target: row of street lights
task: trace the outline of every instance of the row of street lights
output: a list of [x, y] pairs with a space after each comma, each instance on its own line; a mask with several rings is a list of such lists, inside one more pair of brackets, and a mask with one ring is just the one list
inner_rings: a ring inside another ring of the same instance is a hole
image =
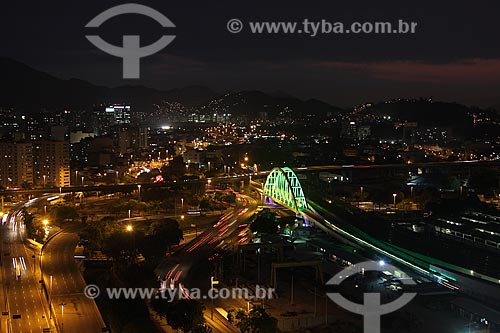
[[[49, 303], [49, 319], [52, 319], [52, 304], [53, 284], [54, 277], [50, 274], [49, 279], [48, 301]], [[59, 304], [61, 307], [61, 333], [64, 332], [64, 306], [67, 304], [63, 302]], [[43, 219], [42, 224], [44, 225], [45, 233], [48, 234], [48, 230], [49, 220], [47, 219]], [[42, 261], [43, 253], [40, 253], [40, 268], [41, 280], [43, 281]], [[33, 256], [33, 257], [35, 261], [35, 256]], [[34, 265], [34, 271], [35, 269], [35, 263]]]
[[[363, 188], [363, 186], [360, 186], [360, 201], [364, 200], [363, 199], [364, 186]], [[393, 203], [395, 210], [396, 208], [396, 203], [397, 193], [394, 193], [392, 194], [393, 198]], [[413, 186], [410, 187], [411, 191], [411, 197], [413, 197]]]

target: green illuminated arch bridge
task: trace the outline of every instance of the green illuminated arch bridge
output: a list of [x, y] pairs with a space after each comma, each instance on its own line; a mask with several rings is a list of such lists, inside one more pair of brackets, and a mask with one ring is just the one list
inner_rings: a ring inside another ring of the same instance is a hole
[[273, 169], [267, 178], [264, 187], [263, 194], [282, 205], [287, 207], [296, 213], [307, 210], [307, 202], [302, 188], [298, 178], [292, 169], [288, 167], [280, 168], [278, 167]]

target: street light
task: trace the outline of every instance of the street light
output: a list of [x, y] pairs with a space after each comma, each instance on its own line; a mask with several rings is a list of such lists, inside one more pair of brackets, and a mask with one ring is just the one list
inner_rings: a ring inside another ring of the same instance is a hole
[[184, 203], [184, 198], [181, 198], [181, 208], [183, 211]]
[[393, 193], [393, 196], [394, 208], [396, 208], [396, 198], [397, 194], [395, 193]]
[[66, 303], [60, 303], [61, 307], [61, 333], [64, 331], [64, 305], [66, 305]]
[[[135, 252], [135, 235], [133, 226], [130, 224], [129, 223], [126, 227], [126, 231], [132, 233], [133, 239], [133, 251]], [[135, 258], [135, 254], [134, 255], [134, 260]]]
[[138, 201], [141, 201], [141, 186], [142, 185], [138, 184]]
[[50, 275], [49, 280], [49, 307], [50, 319], [52, 319], [52, 310], [51, 304], [52, 298], [52, 293], [53, 279], [53, 275]]
[[358, 203], [358, 208], [363, 200], [363, 191], [364, 189], [362, 185], [360, 188], [360, 199]]
[[44, 185], [45, 187], [46, 183], [46, 175], [43, 175]]

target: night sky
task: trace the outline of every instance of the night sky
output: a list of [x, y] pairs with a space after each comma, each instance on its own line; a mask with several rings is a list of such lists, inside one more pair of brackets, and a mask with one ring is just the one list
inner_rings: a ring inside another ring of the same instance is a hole
[[[110, 20], [96, 30], [83, 27], [100, 12], [125, 1], [67, 1], [37, 1], [32, 3], [2, 4], [0, 25], [1, 43], [0, 54], [23, 62], [33, 67], [63, 78], [78, 78], [102, 85], [140, 84], [161, 89], [167, 89], [196, 84], [205, 85], [219, 92], [254, 89], [270, 92], [280, 90], [302, 98], [318, 98], [339, 106], [347, 106], [364, 102], [403, 97], [434, 96], [435, 99], [483, 106], [500, 105], [500, 3], [496, 1], [415, 1], [410, 5], [408, 1], [200, 1], [135, 1], [159, 10], [177, 26], [172, 29], [164, 29], [152, 19], [138, 15], [123, 15]], [[240, 34], [231, 34], [226, 29], [226, 23], [232, 17], [244, 21], [301, 21], [305, 19], [351, 22], [356, 21], [395, 21], [399, 19], [418, 22], [417, 33], [412, 35], [325, 35], [310, 37], [302, 35], [253, 35], [245, 28]], [[97, 34], [110, 43], [121, 46], [122, 34], [141, 35], [142, 45], [153, 43], [164, 33], [176, 35], [175, 41], [158, 53], [142, 60], [141, 80], [122, 80], [121, 59], [103, 53], [86, 40], [85, 34]]]

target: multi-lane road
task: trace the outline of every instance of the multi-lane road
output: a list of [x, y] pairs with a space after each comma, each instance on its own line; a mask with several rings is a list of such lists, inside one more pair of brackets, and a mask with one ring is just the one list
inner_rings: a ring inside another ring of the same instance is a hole
[[101, 332], [105, 325], [94, 300], [85, 297], [84, 292], [86, 285], [79, 268], [74, 259], [74, 253], [79, 237], [76, 229], [67, 228], [53, 237], [46, 245], [44, 249], [42, 261], [43, 278], [49, 292], [51, 302], [55, 312], [55, 316], [59, 329], [63, 328], [63, 332], [77, 332], [94, 333]]
[[[248, 196], [238, 195], [238, 203], [235, 209], [221, 216], [215, 224], [179, 249], [171, 258], [172, 259], [166, 267], [157, 272], [162, 279], [166, 279], [165, 288], [180, 288], [183, 292], [185, 297], [189, 298], [189, 288], [199, 288], [205, 291], [210, 285], [210, 274], [201, 276], [196, 270], [206, 262], [207, 258], [218, 248], [225, 245], [232, 246], [237, 245], [239, 240], [245, 240], [240, 235], [244, 228], [243, 224], [255, 213], [257, 206], [257, 201]], [[213, 321], [207, 316], [208, 322], [215, 332], [231, 332], [235, 331], [233, 327], [228, 324], [226, 320], [216, 313]], [[209, 311], [213, 311], [211, 302], [204, 302]]]
[[19, 216], [23, 205], [20, 205], [2, 219], [1, 236], [2, 241], [1, 248], [1, 264], [2, 300], [2, 332], [29, 333], [39, 332], [53, 328], [48, 311], [48, 305], [41, 290], [40, 277], [40, 271], [34, 260], [38, 261], [39, 253], [39, 248], [27, 248], [24, 243], [24, 226]]
[[[40, 247], [25, 245], [25, 228], [21, 218], [21, 211], [25, 205], [32, 205], [47, 199], [47, 195], [16, 206], [6, 215], [2, 218], [0, 251], [1, 255], [1, 267], [0, 282], [2, 286], [1, 291], [1, 332], [30, 333], [63, 331], [70, 332], [101, 332], [105, 325], [94, 301], [85, 297], [83, 293], [86, 284], [74, 259], [74, 251], [79, 238], [75, 230], [65, 230], [54, 236], [46, 245], [42, 253]], [[52, 306], [52, 315], [49, 311], [49, 302]], [[45, 285], [45, 291], [42, 287], [42, 279]], [[47, 301], [46, 291], [50, 297]]]
[[[67, 228], [52, 237], [43, 249], [42, 256], [39, 247], [32, 248], [25, 245], [24, 225], [21, 220], [20, 213], [25, 204], [19, 204], [4, 218], [1, 230], [1, 239], [0, 250], [2, 255], [0, 281], [3, 287], [0, 293], [2, 312], [8, 314], [1, 317], [1, 331], [21, 333], [46, 332], [56, 332], [56, 326], [59, 332], [101, 332], [106, 326], [94, 301], [83, 294], [86, 285], [79, 268], [74, 259], [74, 250], [79, 239], [77, 227]], [[189, 273], [198, 263], [217, 248], [231, 241], [237, 243], [241, 224], [255, 212], [257, 202], [250, 197], [239, 195], [237, 207], [232, 211], [227, 213], [212, 227], [182, 247], [175, 256], [182, 261], [179, 265], [173, 265], [169, 269], [177, 284], [194, 286], [193, 275]], [[225, 332], [232, 329], [222, 320], [209, 321], [216, 331]], [[30, 201], [30, 205], [39, 200], [45, 200], [45, 196]], [[52, 316], [49, 312], [49, 302], [52, 309]], [[41, 280], [45, 286], [45, 291], [42, 287]], [[47, 301], [45, 292], [49, 296]]]

